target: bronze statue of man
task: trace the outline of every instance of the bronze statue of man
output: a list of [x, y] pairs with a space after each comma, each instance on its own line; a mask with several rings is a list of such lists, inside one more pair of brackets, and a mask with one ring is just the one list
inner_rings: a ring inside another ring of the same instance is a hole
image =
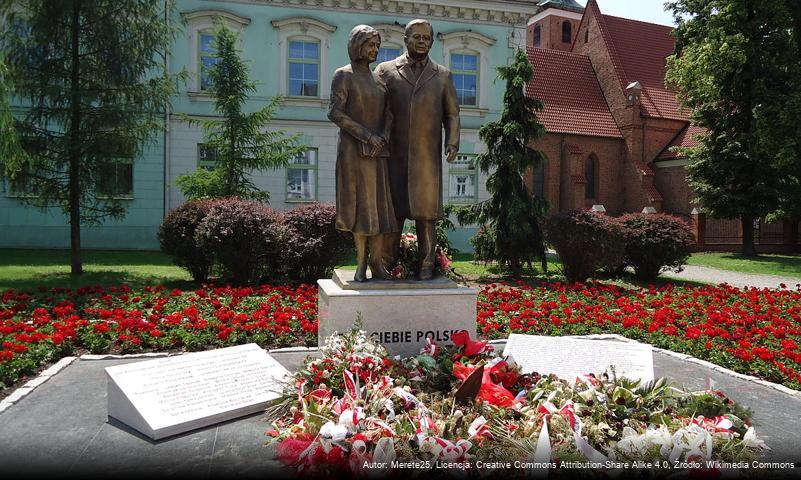
[[[407, 218], [415, 221], [420, 259], [420, 280], [432, 279], [435, 264], [436, 242], [435, 221], [443, 217], [442, 192], [442, 165], [443, 127], [446, 160], [452, 163], [455, 159], [459, 148], [460, 126], [458, 101], [451, 72], [431, 59], [428, 55], [433, 44], [434, 30], [427, 20], [416, 19], [406, 25], [404, 40], [408, 51], [396, 59], [377, 65], [375, 73], [389, 91], [390, 108], [394, 118], [390, 138], [390, 160], [388, 164], [392, 199], [399, 226]], [[386, 258], [396, 258], [400, 242], [400, 232], [387, 234], [391, 238], [384, 242]]]

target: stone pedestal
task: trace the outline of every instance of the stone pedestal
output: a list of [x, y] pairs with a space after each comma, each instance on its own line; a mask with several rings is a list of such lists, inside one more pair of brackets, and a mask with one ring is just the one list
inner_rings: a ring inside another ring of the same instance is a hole
[[446, 278], [438, 278], [428, 281], [391, 281], [371, 280], [367, 282], [353, 282], [353, 271], [336, 270], [332, 279], [318, 279], [319, 332], [319, 346], [335, 331], [341, 333], [350, 331], [360, 314], [362, 319], [362, 328], [374, 339], [383, 344], [392, 355], [416, 355], [426, 343], [426, 336], [441, 345], [451, 344], [450, 336], [454, 333], [466, 329], [474, 338], [476, 330], [476, 312], [477, 290], [459, 285]]

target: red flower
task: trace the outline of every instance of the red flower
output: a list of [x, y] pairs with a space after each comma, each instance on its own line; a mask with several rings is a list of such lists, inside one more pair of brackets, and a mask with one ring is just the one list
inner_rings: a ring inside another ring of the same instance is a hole
[[[494, 405], [502, 407], [510, 407], [514, 405], [514, 395], [501, 385], [495, 384], [492, 380], [491, 375], [499, 369], [497, 364], [491, 368], [485, 368], [483, 372], [482, 383], [477, 398], [480, 400], [486, 401]], [[453, 375], [460, 380], [464, 381], [477, 367], [471, 366], [467, 366], [459, 362], [453, 364]]]
[[450, 337], [455, 345], [463, 348], [463, 353], [465, 356], [472, 357], [484, 351], [487, 344], [486, 340], [482, 342], [471, 340], [469, 333], [463, 330], [455, 333]]

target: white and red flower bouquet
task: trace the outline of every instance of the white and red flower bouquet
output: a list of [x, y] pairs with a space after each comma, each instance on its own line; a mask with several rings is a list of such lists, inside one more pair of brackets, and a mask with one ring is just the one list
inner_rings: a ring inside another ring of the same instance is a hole
[[[757, 438], [748, 418], [749, 412], [717, 391], [683, 392], [662, 379], [644, 385], [621, 378], [596, 377], [590, 373], [571, 380], [520, 372], [516, 366], [499, 357], [487, 343], [471, 339], [466, 331], [453, 336], [454, 346], [443, 348], [430, 341], [418, 357], [390, 359], [383, 347], [370, 340], [361, 330], [330, 338], [319, 359], [310, 360], [294, 377], [294, 385], [267, 410], [273, 425], [268, 433], [277, 461], [303, 475], [340, 474], [351, 476], [380, 477], [396, 474], [446, 471], [462, 476], [481, 477], [503, 469], [511, 473], [529, 469], [585, 465], [584, 473], [603, 476], [627, 463], [642, 462], [655, 474], [674, 473], [673, 466], [694, 462], [706, 466], [706, 461], [749, 462], [759, 457], [766, 448]], [[560, 469], [554, 472], [575, 475], [575, 470]]]
[[[396, 265], [390, 269], [391, 276], [401, 279], [415, 278], [419, 272], [418, 243], [418, 239], [416, 233], [403, 233], [401, 236], [399, 255]], [[451, 266], [452, 260], [447, 250], [438, 244], [436, 248], [435, 259], [434, 274], [438, 276], [451, 274], [452, 270]]]

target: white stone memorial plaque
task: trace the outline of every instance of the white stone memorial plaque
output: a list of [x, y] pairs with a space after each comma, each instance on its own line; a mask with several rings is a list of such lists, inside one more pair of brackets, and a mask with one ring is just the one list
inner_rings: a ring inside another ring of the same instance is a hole
[[268, 401], [278, 397], [282, 389], [282, 383], [290, 373], [256, 343], [232, 347], [110, 367], [105, 369], [108, 376], [108, 416], [120, 421], [149, 437], [156, 440], [264, 410]]
[[509, 356], [525, 373], [554, 374], [565, 380], [572, 381], [579, 375], [591, 373], [599, 375], [607, 372], [611, 378], [613, 368], [616, 376], [640, 380], [645, 382], [653, 380], [653, 358], [650, 345], [616, 340], [600, 340], [576, 338], [510, 334], [503, 352], [503, 356]]

